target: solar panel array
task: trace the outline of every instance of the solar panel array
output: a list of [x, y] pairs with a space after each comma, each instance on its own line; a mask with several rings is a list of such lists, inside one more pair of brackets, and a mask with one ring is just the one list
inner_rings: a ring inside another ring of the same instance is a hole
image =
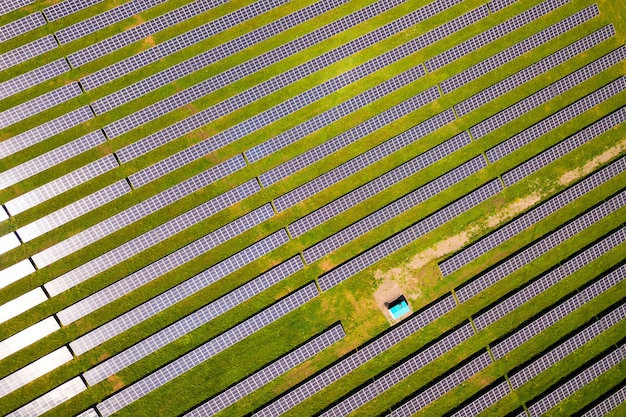
[[352, 353], [327, 369], [319, 373], [299, 386], [255, 413], [254, 417], [281, 415], [306, 399], [321, 391], [339, 379], [347, 375], [358, 367], [381, 354], [451, 310], [455, 307], [455, 302], [450, 294], [407, 319], [393, 329]]
[[5, 25], [0, 27], [0, 42], [4, 42], [33, 30], [46, 24], [46, 20], [41, 13], [34, 13], [13, 21]]
[[286, 372], [302, 363], [321, 351], [345, 337], [345, 334], [341, 325], [337, 325], [318, 336], [311, 341], [248, 377], [186, 414], [188, 416], [204, 416], [213, 415], [224, 409], [275, 379]]
[[274, 304], [270, 307], [187, 353], [177, 359], [122, 390], [98, 404], [97, 408], [101, 415], [108, 416], [140, 398], [162, 385], [203, 362], [280, 318], [318, 295], [317, 289], [314, 283], [311, 283]]
[[521, 232], [574, 201], [580, 197], [588, 193], [626, 170], [626, 158], [622, 157], [587, 178], [537, 206], [511, 222], [466, 248], [450, 258], [439, 264], [443, 276], [447, 276]]
[[392, 253], [409, 244], [421, 236], [438, 227], [496, 194], [503, 188], [499, 181], [494, 180], [435, 213], [376, 246], [363, 252], [353, 259], [321, 276], [318, 281], [321, 289], [326, 291], [352, 276], [377, 262]]
[[[168, 290], [156, 297], [140, 305], [116, 318], [72, 341], [70, 345], [75, 353], [83, 353], [130, 328], [203, 289], [231, 273], [279, 247], [288, 240], [283, 230], [269, 236], [197, 275]], [[290, 263], [277, 269], [276, 273], [293, 273]]]
[[[561, 191], [524, 177], [539, 170], [550, 175], [580, 164], [616, 144], [624, 125], [623, 35], [604, 5], [558, 0], [519, 2], [513, 0], [333, 1], [125, 0], [112, 4], [100, 0], [0, 1], [0, 73], [0, 129], [0, 226], [0, 362], [0, 414], [15, 416], [49, 413], [85, 416], [127, 414], [158, 401], [163, 415], [241, 413], [259, 416], [359, 413], [364, 404], [374, 413], [408, 414], [432, 404], [446, 414], [478, 414], [496, 403], [504, 405], [510, 384], [518, 388], [579, 350], [590, 364], [598, 359], [579, 348], [622, 320], [626, 307], [618, 296], [626, 270], [619, 255], [625, 244], [626, 228], [618, 224], [626, 198], [621, 184], [626, 158], [615, 154]], [[378, 304], [393, 325], [380, 333], [377, 326], [352, 335], [355, 326], [331, 317], [345, 307], [328, 303], [337, 291], [350, 291], [356, 306], [366, 301], [349, 284], [309, 302], [347, 279], [360, 288], [379, 284], [379, 273], [411, 272], [415, 264], [386, 272], [396, 259], [406, 262], [427, 246], [436, 251], [443, 275], [471, 267], [488, 252], [502, 247], [503, 263], [486, 260], [481, 273], [462, 274], [436, 292], [420, 288], [406, 300], [417, 312], [393, 321], [379, 299]], [[481, 379], [489, 365], [540, 333], [555, 333], [554, 323], [590, 302], [590, 315], [549, 350], [536, 349], [510, 356], [495, 381], [462, 393], [455, 406], [438, 400], [474, 375]], [[546, 201], [486, 236], [479, 204], [489, 213], [536, 186]], [[517, 279], [512, 273], [545, 255], [555, 254], [554, 265], [510, 289], [501, 299], [463, 303], [497, 282]], [[474, 243], [444, 262], [437, 240], [468, 229]], [[543, 387], [523, 406], [551, 408], [583, 385], [573, 383], [545, 396]], [[618, 386], [605, 387], [582, 411], [615, 407], [620, 401]], [[173, 400], [172, 393], [198, 383], [189, 379], [205, 370], [219, 380]], [[222, 370], [242, 354], [250, 357], [243, 380]], [[472, 336], [488, 326], [495, 330], [490, 357]], [[443, 363], [431, 380], [412, 386], [424, 364]], [[299, 347], [279, 338], [302, 316]], [[268, 342], [262, 364], [248, 348], [258, 337]], [[506, 244], [524, 230], [530, 242], [519, 251]], [[456, 347], [468, 350], [469, 359], [446, 366]], [[486, 104], [505, 94], [516, 103], [506, 108]], [[513, 322], [513, 311], [532, 314], [529, 322]], [[390, 406], [382, 394], [389, 390], [402, 402]], [[546, 114], [527, 122], [522, 116], [544, 108]], [[311, 359], [309, 372], [299, 376], [297, 366]], [[317, 354], [336, 342], [335, 357]], [[509, 134], [499, 129], [515, 119], [517, 128]], [[492, 164], [535, 140], [537, 145]], [[573, 215], [565, 224], [558, 217], [563, 208]], [[576, 234], [577, 249], [561, 251]], [[528, 234], [535, 225], [542, 225], [538, 239]], [[366, 270], [383, 259], [374, 277]], [[447, 330], [432, 332], [447, 319]], [[582, 412], [569, 402], [569, 414]], [[328, 314], [320, 324], [316, 312]], [[590, 277], [580, 275], [592, 265]]]
[[583, 414], [581, 414], [585, 417], [599, 417], [603, 416], [619, 406], [622, 403], [626, 402], [626, 386], [622, 387], [601, 402]]
[[501, 358], [535, 336], [546, 330], [547, 328], [589, 301], [599, 296], [604, 292], [618, 284], [626, 278], [626, 266], [622, 265], [597, 281], [557, 305], [506, 337], [491, 347], [492, 354], [496, 360]]
[[226, 0], [221, 1], [196, 1], [174, 10], [159, 16], [153, 19], [129, 29], [68, 55], [67, 59], [71, 63], [72, 67], [76, 68], [101, 57], [149, 36], [205, 12], [226, 2]]
[[596, 3], [564, 19], [500, 52], [457, 74], [444, 80], [440, 84], [443, 92], [447, 94], [511, 61], [559, 36], [589, 20], [599, 15], [599, 9]]
[[530, 246], [486, 273], [481, 275], [455, 291], [460, 302], [465, 302], [490, 286], [495, 284], [503, 279], [523, 266], [536, 259], [567, 240], [571, 237], [583, 231], [587, 228], [626, 204], [626, 191], [620, 193], [569, 223], [559, 228], [549, 235], [543, 238], [538, 240]]
[[584, 370], [555, 389], [535, 403], [528, 407], [528, 411], [531, 417], [543, 415], [548, 410], [554, 407], [560, 402], [614, 367], [626, 358], [626, 346], [622, 345], [602, 358], [597, 362], [588, 367]]
[[426, 348], [421, 350], [415, 355], [394, 368], [389, 372], [377, 378], [372, 382], [352, 394], [321, 414], [322, 417], [335, 417], [344, 416], [349, 414], [408, 377], [471, 337], [473, 333], [471, 325], [468, 323], [445, 336], [440, 338], [433, 344]]

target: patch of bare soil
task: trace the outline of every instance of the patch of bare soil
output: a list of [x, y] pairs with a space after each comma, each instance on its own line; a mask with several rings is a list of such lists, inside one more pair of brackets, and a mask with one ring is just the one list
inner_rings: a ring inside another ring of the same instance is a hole
[[114, 391], [117, 391], [121, 389], [125, 386], [125, 384], [121, 378], [116, 375], [112, 375], [107, 378], [107, 380], [111, 385]]
[[143, 42], [144, 48], [144, 49], [148, 49], [155, 46], [156, 43], [153, 36], [149, 36], [145, 38]]
[[567, 185], [592, 172], [599, 166], [611, 160], [621, 153], [626, 149], [626, 139], [607, 150], [606, 151], [590, 160], [581, 167], [575, 169], [567, 172], [560, 177], [559, 182], [562, 185]]

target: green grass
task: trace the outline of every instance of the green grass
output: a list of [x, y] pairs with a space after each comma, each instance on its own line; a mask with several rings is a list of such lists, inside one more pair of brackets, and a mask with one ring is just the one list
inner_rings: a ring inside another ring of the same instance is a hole
[[[610, 22], [616, 25], [618, 35], [420, 140], [205, 254], [36, 343], [0, 363], [0, 376], [7, 375], [32, 361], [215, 264], [229, 256], [457, 134], [625, 43], [624, 12], [610, 0], [602, 0], [600, 16], [515, 60], [374, 133], [181, 233], [7, 322], [0, 325], [0, 339], [33, 324], [358, 155]], [[162, 415], [177, 415], [221, 391], [340, 321], [348, 337], [220, 414], [246, 415], [390, 327], [371, 296], [379, 284], [373, 272], [405, 267], [414, 255], [474, 225], [473, 241], [496, 228], [484, 225], [484, 219], [497, 213], [508, 203], [537, 191], [543, 201], [565, 188], [556, 181], [563, 173], [580, 166], [623, 139], [624, 126], [602, 136], [432, 232], [290, 314], [122, 410], [119, 415], [153, 415], [157, 405]], [[0, 400], [0, 412], [12, 410], [207, 304], [265, 271], [428, 182], [624, 74], [622, 63], [399, 183], [205, 289]], [[309, 266], [293, 276], [72, 399], [48, 414], [63, 416], [79, 412], [251, 316], [296, 289], [450, 203], [622, 106], [625, 96], [623, 92], [508, 156]], [[153, 214], [0, 291], [0, 304], [28, 291], [323, 142], [554, 23], [593, 3], [589, 0], [577, 0], [504, 37], [494, 44], [440, 69], [288, 147]], [[171, 173], [0, 257], [0, 263], [9, 265], [27, 257], [216, 164], [242, 152], [354, 96], [539, 3], [535, 0], [520, 2], [304, 108], [279, 121]], [[467, 0], [426, 21], [205, 126], [104, 175], [0, 224], [2, 235], [213, 135], [428, 31], [486, 2], [482, 0]], [[497, 300], [623, 224], [624, 213], [622, 209], [452, 312], [290, 411], [289, 416], [313, 415], [380, 374]], [[120, 137], [8, 189], [0, 191], [0, 201], [6, 201], [219, 102], [427, 4], [427, 0], [414, 0], [215, 92]], [[622, 261], [626, 245], [617, 248], [432, 363], [359, 410], [358, 415], [378, 415], [511, 330]], [[0, 161], [0, 169], [8, 169], [300, 36], [374, 1], [350, 1], [346, 5], [150, 93], [111, 112]], [[433, 259], [421, 271], [420, 297], [410, 301], [417, 310], [622, 189], [624, 173], [443, 280]], [[441, 415], [521, 365], [623, 297], [623, 283], [469, 380], [423, 411], [423, 415]], [[312, 0], [287, 4], [95, 90], [46, 113], [47, 121], [308, 5]], [[541, 395], [549, 386], [580, 369], [586, 362], [620, 341], [624, 328], [622, 323], [490, 409], [491, 415], [503, 415]], [[141, 41], [0, 103], [1, 111], [139, 52], [147, 46]], [[111, 27], [53, 51], [45, 60], [54, 60], [190, 1], [165, 3]], [[623, 380], [623, 365], [563, 403], [553, 415], [576, 412]], [[154, 35], [156, 44], [253, 2], [234, 0], [203, 15]], [[105, 2], [33, 32], [33, 39], [112, 7], [120, 2]], [[33, 59], [0, 75], [0, 82], [42, 65]], [[30, 129], [35, 118], [14, 125], [0, 133], [0, 140]], [[21, 36], [0, 46], [0, 54], [31, 40]], [[39, 3], [15, 14], [15, 18], [46, 7]]]

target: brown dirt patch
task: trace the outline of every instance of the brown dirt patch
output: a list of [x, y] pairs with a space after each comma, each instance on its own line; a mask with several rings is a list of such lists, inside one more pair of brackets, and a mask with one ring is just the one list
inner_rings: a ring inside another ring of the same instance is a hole
[[489, 217], [485, 222], [487, 227], [492, 228], [513, 217], [531, 207], [541, 200], [542, 196], [540, 192], [534, 192], [524, 197], [516, 199], [514, 201], [498, 210], [496, 214]]
[[626, 138], [619, 143], [608, 149], [601, 154], [593, 158], [583, 165], [583, 166], [567, 172], [560, 177], [559, 182], [562, 185], [567, 185], [592, 172], [599, 166], [613, 159], [625, 150], [626, 150]]
[[125, 385], [124, 381], [119, 377], [117, 375], [113, 375], [109, 377], [108, 376], [107, 380], [111, 385], [114, 391], [117, 391], [123, 388]]
[[149, 36], [145, 38], [143, 42], [144, 48], [147, 49], [155, 46], [156, 43], [153, 36]]

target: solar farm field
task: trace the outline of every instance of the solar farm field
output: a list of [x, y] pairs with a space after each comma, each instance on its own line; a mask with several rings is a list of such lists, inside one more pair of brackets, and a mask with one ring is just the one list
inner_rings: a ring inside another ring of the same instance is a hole
[[[624, 416], [626, 407], [626, 4], [615, 0], [0, 0], [0, 416], [325, 416]], [[389, 308], [404, 300], [411, 311], [396, 319]]]

